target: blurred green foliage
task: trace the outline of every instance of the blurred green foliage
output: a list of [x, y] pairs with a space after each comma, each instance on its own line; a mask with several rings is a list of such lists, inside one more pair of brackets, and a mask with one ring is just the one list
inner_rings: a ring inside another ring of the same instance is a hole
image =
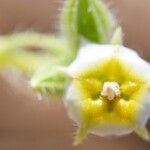
[[102, 2], [98, 0], [66, 0], [63, 10], [60, 15], [61, 15], [60, 24], [61, 31], [60, 35], [56, 37], [57, 36], [47, 34], [43, 34], [32, 32], [21, 33], [17, 33], [10, 35], [0, 36], [0, 67], [4, 69], [5, 68], [12, 68], [12, 67], [21, 71], [27, 75], [32, 76], [31, 82], [31, 86], [36, 90], [43, 93], [50, 94], [60, 94], [64, 92], [67, 77], [65, 73], [59, 68], [64, 68], [68, 66], [72, 62], [76, 55], [79, 49], [84, 43], [89, 42], [102, 44], [111, 42], [111, 38], [113, 35], [112, 43], [120, 42], [119, 37], [120, 34], [118, 30], [113, 37], [114, 25], [115, 25], [114, 20], [109, 12]]

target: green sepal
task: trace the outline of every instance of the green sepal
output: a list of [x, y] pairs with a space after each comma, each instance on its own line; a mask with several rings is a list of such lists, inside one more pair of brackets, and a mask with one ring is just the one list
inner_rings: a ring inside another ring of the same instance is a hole
[[116, 29], [113, 34], [111, 41], [111, 44], [116, 45], [122, 45], [123, 43], [123, 39], [122, 41], [123, 36], [122, 29], [123, 28], [120, 27], [116, 28]]
[[80, 1], [76, 0], [66, 0], [65, 5], [62, 12], [61, 17], [61, 23], [60, 21], [63, 36], [65, 37], [67, 41], [71, 51], [74, 51], [76, 54], [76, 52], [79, 47], [79, 38], [77, 24], [77, 12], [78, 2]]
[[67, 0], [62, 15], [62, 27], [64, 35], [66, 35], [68, 42], [71, 46], [71, 50], [76, 51], [78, 51], [77, 50], [79, 46], [80, 48], [82, 39], [92, 42], [97, 43], [107, 43], [110, 39], [112, 32], [112, 30], [114, 25], [114, 21], [112, 17], [107, 9], [103, 4], [101, 1], [95, 0]]
[[32, 78], [30, 82], [31, 85], [35, 90], [44, 94], [62, 94], [64, 92], [65, 86], [66, 77], [65, 73], [62, 72], [64, 71], [62, 71], [60, 66], [54, 63], [47, 63], [41, 68], [39, 68], [39, 69]]
[[108, 42], [109, 38], [110, 38], [110, 34], [112, 30], [113, 22], [111, 17], [108, 11], [101, 1], [95, 0], [79, 0], [78, 9], [78, 15], [77, 19], [78, 27], [78, 32], [80, 36], [88, 40], [89, 41], [97, 43], [104, 43]]
[[145, 140], [149, 142], [150, 142], [150, 134], [147, 128], [145, 127], [140, 127], [135, 129], [134, 128], [135, 133]]
[[76, 146], [82, 143], [85, 138], [87, 137], [88, 133], [88, 127], [83, 125], [80, 127], [79, 126], [76, 132], [74, 141], [73, 145]]

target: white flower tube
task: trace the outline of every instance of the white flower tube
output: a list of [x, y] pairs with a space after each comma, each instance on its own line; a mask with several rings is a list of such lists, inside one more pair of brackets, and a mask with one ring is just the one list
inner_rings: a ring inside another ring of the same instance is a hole
[[68, 67], [67, 72], [71, 78], [71, 82], [67, 90], [66, 95], [64, 102], [69, 114], [70, 118], [76, 122], [79, 127], [75, 140], [75, 144], [79, 143], [86, 137], [87, 133], [92, 133], [96, 135], [103, 136], [121, 135], [128, 134], [134, 131], [139, 135], [145, 139], [149, 141], [149, 136], [148, 132], [145, 127], [150, 115], [150, 93], [149, 89], [150, 85], [150, 67], [149, 63], [148, 63], [138, 56], [136, 52], [130, 49], [123, 46], [103, 45], [90, 44], [82, 48], [81, 48], [78, 55], [72, 64]]

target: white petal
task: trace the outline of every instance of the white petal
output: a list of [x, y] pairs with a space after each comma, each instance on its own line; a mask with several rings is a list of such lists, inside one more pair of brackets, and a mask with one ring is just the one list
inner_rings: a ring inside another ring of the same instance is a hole
[[129, 134], [134, 130], [130, 127], [128, 126], [115, 125], [113, 126], [111, 125], [107, 125], [109, 126], [104, 125], [104, 126], [95, 127], [91, 129], [91, 133], [92, 133], [99, 136], [112, 136], [116, 135], [119, 136]]
[[80, 98], [79, 94], [76, 89], [74, 85], [75, 84], [71, 84], [67, 90], [66, 95], [64, 100], [64, 104], [67, 109], [68, 114], [70, 118], [71, 119], [77, 123], [78, 124], [80, 124], [80, 113], [79, 115], [80, 111], [80, 106], [81, 108], [80, 103]]
[[104, 60], [108, 58], [111, 58], [116, 51], [117, 49], [117, 56], [123, 61], [133, 70], [147, 79], [149, 79], [150, 81], [150, 67], [149, 63], [145, 61], [141, 58], [138, 56], [136, 52], [130, 49], [123, 46], [120, 46], [118, 49], [118, 46], [110, 45], [102, 45], [92, 44], [88, 44], [88, 45], [80, 49], [78, 54], [76, 58], [72, 64], [68, 67], [68, 74], [71, 76], [73, 76], [79, 73], [84, 70], [93, 66], [98, 63], [99, 64], [103, 63]]

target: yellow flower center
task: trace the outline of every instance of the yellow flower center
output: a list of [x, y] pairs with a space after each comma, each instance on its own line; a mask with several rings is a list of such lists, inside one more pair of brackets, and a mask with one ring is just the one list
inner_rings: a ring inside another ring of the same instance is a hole
[[123, 61], [116, 57], [117, 58], [112, 58], [107, 60], [103, 63], [97, 64], [92, 67], [81, 72], [73, 78], [73, 84], [75, 85], [76, 89], [79, 93], [79, 98], [82, 106], [80, 111], [81, 113], [81, 118], [85, 121], [83, 122], [90, 126], [104, 124], [102, 125], [115, 124], [132, 125], [136, 124], [139, 112], [144, 95], [147, 90], [147, 81], [143, 77], [139, 75], [131, 68], [123, 62]]

